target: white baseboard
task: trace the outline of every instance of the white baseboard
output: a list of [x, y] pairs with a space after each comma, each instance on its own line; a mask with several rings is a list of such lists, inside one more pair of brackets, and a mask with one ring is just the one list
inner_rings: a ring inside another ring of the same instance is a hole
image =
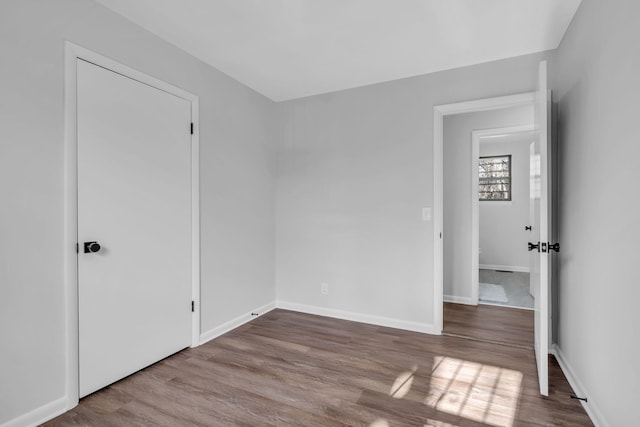
[[444, 295], [443, 298], [444, 302], [448, 302], [453, 303], [469, 305], [476, 305], [478, 304], [471, 299], [473, 298], [467, 297], [463, 297], [452, 295]]
[[64, 396], [46, 404], [27, 413], [6, 422], [0, 426], [1, 427], [30, 427], [39, 425], [65, 412], [69, 409], [67, 406], [67, 397]]
[[575, 374], [575, 373], [568, 361], [562, 352], [560, 347], [555, 344], [553, 344], [550, 348], [549, 352], [555, 356], [563, 372], [574, 392], [577, 396], [587, 398], [588, 402], [580, 401], [591, 420], [596, 427], [610, 427], [610, 423], [607, 423], [596, 403]]
[[531, 269], [527, 266], [516, 266], [496, 265], [484, 264], [480, 264], [478, 269], [497, 270], [520, 272], [529, 273]]
[[[200, 335], [200, 344], [203, 344], [228, 332], [260, 316], [274, 309], [276, 306], [275, 302], [271, 302], [260, 307], [256, 308], [245, 314], [241, 315], [205, 332]], [[252, 316], [250, 312], [259, 313], [259, 316]]]
[[371, 315], [316, 306], [307, 305], [278, 300], [275, 305], [278, 308], [310, 314], [323, 316], [369, 324], [394, 328], [430, 334], [436, 334], [432, 324], [422, 323]]

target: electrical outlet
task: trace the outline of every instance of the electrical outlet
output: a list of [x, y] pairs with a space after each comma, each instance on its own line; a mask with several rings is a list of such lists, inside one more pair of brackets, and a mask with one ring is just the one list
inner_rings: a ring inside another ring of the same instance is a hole
[[326, 283], [321, 283], [321, 287], [320, 290], [321, 294], [326, 295], [328, 295], [329, 291], [329, 285]]

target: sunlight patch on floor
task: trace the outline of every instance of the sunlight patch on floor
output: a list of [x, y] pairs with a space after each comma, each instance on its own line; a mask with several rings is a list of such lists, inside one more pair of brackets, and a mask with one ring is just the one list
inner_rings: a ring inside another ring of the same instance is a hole
[[434, 358], [434, 368], [431, 376], [430, 391], [424, 403], [429, 406], [443, 412], [490, 425], [509, 427], [513, 426], [522, 386], [523, 376], [521, 372], [472, 362], [454, 358], [438, 356]]

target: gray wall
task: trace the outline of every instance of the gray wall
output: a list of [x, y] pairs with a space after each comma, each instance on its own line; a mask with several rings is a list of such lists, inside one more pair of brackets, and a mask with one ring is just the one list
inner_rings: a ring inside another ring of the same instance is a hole
[[[204, 332], [275, 298], [274, 273], [279, 300], [429, 325], [433, 322], [432, 222], [421, 221], [421, 207], [432, 207], [433, 105], [534, 90], [538, 60], [555, 58], [555, 53], [526, 56], [283, 103], [279, 106], [93, 2], [78, 0], [6, 0], [0, 3], [0, 94], [0, 183], [3, 199], [0, 215], [0, 340], [3, 349], [0, 367], [0, 424], [64, 396], [63, 190], [63, 40], [72, 41], [201, 96], [202, 238], [202, 328]], [[639, 425], [640, 419], [634, 405], [640, 395], [638, 315], [635, 304], [640, 294], [635, 278], [640, 232], [637, 226], [640, 145], [635, 136], [640, 58], [634, 43], [640, 36], [635, 17], [640, 16], [640, 4], [632, 1], [601, 2], [584, 0], [559, 50], [557, 66], [551, 67], [559, 114], [561, 270], [558, 290], [560, 310], [558, 337], [561, 353], [588, 396], [590, 410], [609, 425]], [[321, 281], [330, 284], [329, 296], [319, 295]], [[278, 139], [278, 165], [269, 142]], [[275, 196], [277, 215], [274, 219], [274, 179], [276, 173], [278, 190]], [[275, 267], [274, 221], [278, 237]]]
[[536, 137], [529, 133], [523, 133], [501, 138], [490, 138], [482, 139], [480, 145], [480, 156], [511, 155], [512, 189], [512, 200], [508, 202], [480, 202], [479, 209], [479, 266], [498, 266], [520, 270], [529, 270], [529, 254], [527, 248], [529, 233], [524, 227], [529, 224], [529, 184], [530, 174], [529, 145]]
[[452, 301], [471, 302], [472, 264], [471, 248], [472, 236], [472, 219], [471, 208], [472, 200], [471, 187], [472, 173], [477, 173], [477, 169], [472, 169], [472, 131], [478, 130], [533, 124], [533, 106], [522, 106], [489, 111], [459, 114], [444, 116], [443, 147], [443, 165], [444, 185], [443, 198], [444, 202], [443, 213], [444, 238], [443, 242], [444, 256], [443, 275], [445, 296]]
[[0, 216], [0, 424], [62, 397], [65, 392], [65, 317], [63, 268], [63, 242], [64, 40], [71, 41], [199, 95], [201, 112], [202, 333], [274, 300], [274, 187], [275, 159], [270, 140], [276, 135], [273, 103], [219, 72], [91, 1], [75, 0], [5, 0], [0, 3], [0, 95], [0, 184], [2, 199]]
[[640, 290], [638, 279], [640, 228], [638, 224], [640, 205], [638, 186], [640, 181], [638, 129], [640, 82], [640, 27], [637, 20], [640, 15], [640, 2], [630, 0], [608, 1], [584, 0], [558, 50], [556, 99], [558, 103], [560, 198], [560, 237], [559, 320], [558, 341], [561, 351], [589, 398], [588, 407], [600, 416], [603, 425], [618, 426], [640, 425], [640, 412], [637, 407], [640, 396], [640, 311], [638, 305]]
[[[421, 207], [433, 207], [433, 106], [441, 104], [532, 91], [535, 87], [538, 62], [550, 54], [537, 54], [286, 102], [281, 104], [285, 130], [278, 154], [276, 218], [276, 278], [278, 299], [319, 309], [361, 314], [429, 327], [433, 324], [433, 223], [421, 220]], [[321, 282], [329, 283], [329, 295], [320, 295]]]

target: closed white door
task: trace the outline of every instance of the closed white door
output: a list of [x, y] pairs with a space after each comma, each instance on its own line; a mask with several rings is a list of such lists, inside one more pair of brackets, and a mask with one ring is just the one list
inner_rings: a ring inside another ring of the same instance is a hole
[[535, 109], [536, 138], [530, 150], [530, 217], [532, 228], [530, 245], [530, 289], [534, 299], [535, 354], [537, 365], [540, 393], [548, 396], [548, 371], [550, 296], [549, 288], [550, 282], [549, 255], [550, 205], [551, 193], [549, 164], [551, 164], [549, 144], [551, 140], [550, 135], [550, 101], [547, 86], [547, 64], [544, 60], [539, 67], [539, 78]]
[[78, 59], [77, 66], [78, 212], [79, 382], [80, 397], [95, 391], [190, 345], [191, 335], [191, 105], [189, 101], [109, 70]]

